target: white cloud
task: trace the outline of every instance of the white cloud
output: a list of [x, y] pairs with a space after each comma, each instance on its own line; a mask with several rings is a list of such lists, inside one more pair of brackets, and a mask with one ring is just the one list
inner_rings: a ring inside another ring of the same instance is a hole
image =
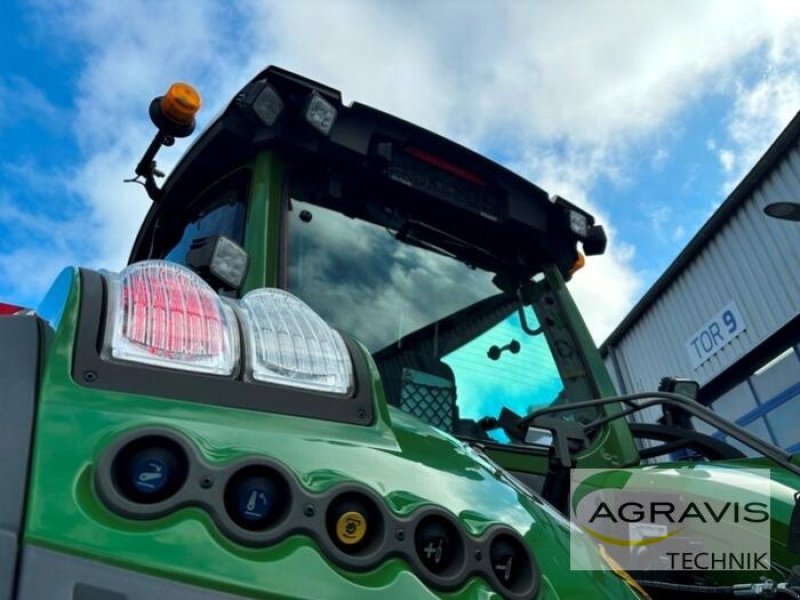
[[[27, 306], [42, 296], [58, 273], [68, 264], [78, 264], [87, 258], [71, 242], [80, 237], [81, 229], [77, 223], [69, 223], [42, 213], [40, 209], [29, 207], [24, 211], [10, 197], [0, 194], [0, 225], [8, 232], [4, 240], [3, 251], [0, 255], [0, 281], [16, 283], [24, 288], [24, 294], [20, 294], [18, 302]], [[49, 247], [49, 251], [42, 251], [45, 246]], [[57, 261], [53, 260], [54, 256], [59, 257]]]
[[[200, 128], [228, 100], [225, 96], [242, 85], [254, 69], [249, 60], [247, 47], [241, 45], [231, 29], [243, 17], [232, 13], [223, 5], [206, 1], [183, 5], [176, 3], [147, 2], [125, 6], [99, 1], [90, 1], [73, 5], [67, 2], [57, 18], [50, 17], [49, 26], [58, 29], [82, 45], [86, 52], [85, 66], [79, 78], [73, 127], [77, 140], [85, 155], [84, 162], [65, 178], [71, 191], [83, 198], [86, 210], [79, 218], [85, 227], [80, 235], [70, 240], [76, 245], [90, 245], [93, 250], [88, 265], [119, 269], [126, 263], [136, 233], [151, 203], [140, 186], [122, 181], [133, 176], [134, 168], [155, 132], [146, 112], [151, 98], [165, 91], [171, 82], [184, 79], [198, 84], [204, 94], [205, 105], [198, 119]], [[168, 172], [182, 150], [164, 148], [157, 157], [160, 168]], [[176, 148], [185, 148], [186, 142], [179, 140]]]
[[716, 145], [722, 149], [718, 155], [721, 166], [726, 175], [722, 191], [727, 194], [752, 167], [800, 108], [800, 28], [797, 23], [800, 16], [800, 3], [788, 1], [775, 0], [761, 4], [762, 17], [773, 25], [764, 34], [763, 50], [751, 66], [756, 76], [738, 78], [733, 82], [731, 95], [734, 99], [734, 105], [727, 118], [726, 129], [726, 140]]
[[[754, 3], [673, 2], [667, 3], [573, 3], [552, 8], [544, 3], [468, 4], [450, 2], [407, 5], [315, 2], [271, 5], [265, 10], [272, 34], [303, 31], [303, 35], [285, 36], [276, 45], [276, 59], [341, 88], [346, 96], [377, 105], [479, 148], [502, 148], [502, 155], [511, 157], [512, 166], [544, 187], [591, 208], [586, 196], [601, 175], [619, 183], [625, 182], [625, 162], [632, 145], [667, 124], [682, 109], [705, 94], [727, 89], [742, 58], [766, 43], [776, 45], [787, 23], [798, 23], [792, 7], [763, 10]], [[593, 285], [571, 285], [596, 338], [600, 339], [623, 317], [641, 291], [641, 280], [631, 266], [629, 249], [620, 243], [608, 218], [603, 220], [612, 237], [606, 257], [591, 260], [581, 277]], [[608, 296], [598, 303], [598, 289], [608, 290]]]
[[736, 162], [736, 157], [733, 151], [727, 149], [723, 149], [718, 153], [720, 164], [724, 172], [729, 174], [733, 169]]
[[17, 76], [0, 77], [0, 128], [12, 123], [27, 119], [36, 121], [40, 124], [46, 124], [53, 128], [59, 122], [57, 118], [59, 113], [58, 109], [47, 97], [44, 91], [40, 89], [28, 80]]
[[[765, 77], [750, 86], [739, 84], [735, 106], [728, 120], [727, 134], [729, 138], [728, 143], [734, 150], [727, 149], [720, 152], [719, 157], [723, 169], [727, 175], [724, 185], [724, 192], [729, 192], [752, 167], [800, 108], [800, 73], [795, 65], [800, 56], [799, 50], [792, 64], [784, 63], [775, 64]], [[786, 57], [787, 53], [782, 53], [780, 57]]]
[[579, 307], [596, 343], [600, 344], [617, 325], [630, 309], [633, 302], [641, 291], [642, 281], [641, 275], [633, 270], [630, 264], [635, 251], [632, 246], [618, 242], [612, 237], [610, 243], [610, 252], [598, 257], [588, 257], [586, 266], [575, 274], [568, 287], [574, 296]]
[[342, 1], [263, 4], [260, 20], [274, 39], [274, 58], [323, 79], [333, 81], [353, 97], [373, 102], [467, 141], [490, 142], [499, 135], [516, 139], [561, 139], [598, 144], [644, 134], [663, 124], [689, 101], [714, 88], [723, 77], [730, 77], [737, 60], [773, 36], [772, 30], [789, 19], [782, 11], [764, 11], [755, 3], [697, 2], [575, 2], [556, 6], [543, 3], [472, 3], [450, 2], [401, 4]]
[[[77, 90], [75, 132], [87, 160], [74, 176], [74, 190], [85, 199], [87, 232], [72, 242], [92, 246], [92, 261], [118, 269], [123, 263], [148, 202], [141, 190], [120, 180], [129, 175], [153, 133], [146, 115], [147, 102], [177, 77], [198, 83], [206, 99], [201, 121], [205, 122], [257, 68], [273, 62], [340, 88], [348, 99], [368, 103], [453, 137], [473, 147], [499, 155], [550, 192], [560, 194], [598, 213], [611, 239], [607, 256], [591, 260], [571, 286], [598, 341], [623, 316], [641, 290], [641, 282], [631, 265], [632, 248], [621, 241], [605, 211], [592, 206], [588, 197], [600, 177], [626, 182], [626, 162], [634, 145], [672, 121], [690, 103], [729, 84], [741, 59], [766, 44], [771, 62], [783, 64], [796, 53], [788, 38], [798, 22], [794, 4], [709, 2], [464, 3], [459, 1], [388, 3], [337, 1], [218, 3], [203, 1], [188, 3], [141, 2], [122, 5], [101, 0], [43, 6], [42, 19], [51, 32], [69, 36], [87, 52]], [[732, 152], [744, 162], [743, 147], [753, 145], [740, 123], [769, 118], [762, 109], [773, 100], [787, 101], [795, 88], [776, 80], [759, 101], [756, 89], [750, 102], [742, 94], [741, 116], [731, 123]], [[168, 149], [158, 158], [168, 168], [178, 152]]]
[[664, 239], [664, 228], [672, 216], [672, 209], [668, 206], [660, 205], [658, 206], [654, 206], [650, 209], [649, 214], [651, 228], [652, 228], [655, 235], [660, 239]]
[[661, 170], [666, 162], [669, 158], [670, 154], [669, 150], [663, 147], [659, 147], [656, 151], [651, 159], [651, 163], [652, 167], [656, 170]]

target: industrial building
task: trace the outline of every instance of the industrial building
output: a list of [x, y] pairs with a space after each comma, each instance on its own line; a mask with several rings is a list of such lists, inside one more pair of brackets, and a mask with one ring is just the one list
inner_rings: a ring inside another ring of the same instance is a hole
[[[800, 451], [800, 251], [800, 223], [767, 217], [763, 208], [775, 202], [800, 202], [800, 114], [796, 115], [770, 148], [604, 343], [600, 350], [620, 394], [656, 390], [663, 376], [686, 376], [701, 384], [698, 400], [723, 416], [788, 451]], [[656, 420], [661, 409], [649, 409], [646, 420]], [[698, 430], [710, 432], [707, 427], [697, 424]]]

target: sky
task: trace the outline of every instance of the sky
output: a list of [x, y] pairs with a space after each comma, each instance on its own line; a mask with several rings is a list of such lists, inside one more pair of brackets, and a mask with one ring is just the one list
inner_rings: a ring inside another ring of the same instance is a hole
[[[800, 107], [800, 2], [756, 0], [544, 1], [378, 0], [211, 1], [3, 0], [0, 11], [0, 300], [35, 307], [60, 269], [67, 265], [122, 269], [149, 201], [139, 185], [124, 183], [155, 132], [146, 113], [149, 102], [177, 79], [192, 82], [203, 94], [204, 106], [197, 120], [201, 129], [248, 79], [269, 63], [293, 70], [341, 90], [346, 102], [359, 101], [392, 113], [461, 142], [594, 213], [611, 239], [604, 257], [592, 257], [569, 285], [598, 343], [607, 336], [751, 168]], [[159, 154], [159, 166], [168, 172], [188, 144], [181, 142]]]

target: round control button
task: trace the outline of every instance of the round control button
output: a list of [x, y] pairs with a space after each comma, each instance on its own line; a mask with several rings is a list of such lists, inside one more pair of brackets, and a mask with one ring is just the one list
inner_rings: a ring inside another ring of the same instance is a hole
[[367, 554], [374, 550], [384, 537], [385, 530], [379, 509], [373, 500], [357, 491], [347, 491], [333, 499], [326, 511], [326, 528], [329, 536], [339, 550], [351, 555], [362, 555]]
[[252, 465], [244, 468], [233, 475], [227, 485], [224, 496], [225, 506], [229, 515], [236, 524], [246, 529], [254, 531], [263, 530], [274, 525], [284, 518], [291, 504], [291, 493], [285, 478], [268, 466]]
[[351, 545], [359, 543], [364, 537], [367, 531], [367, 520], [361, 513], [354, 511], [348, 511], [341, 515], [337, 521], [336, 526], [336, 534], [339, 541], [344, 544]]
[[178, 492], [185, 482], [188, 472], [188, 461], [185, 451], [175, 441], [168, 438], [153, 435], [134, 439], [119, 450], [112, 464], [112, 475], [114, 484], [119, 492], [127, 499], [141, 504], [151, 504], [163, 501]]
[[437, 574], [443, 574], [455, 564], [463, 551], [458, 533], [453, 525], [443, 518], [433, 516], [424, 519], [420, 522], [415, 535], [415, 545], [417, 553], [423, 565], [431, 572]]
[[132, 465], [132, 481], [134, 488], [143, 494], [156, 494], [163, 489], [171, 477], [171, 469], [165, 461], [157, 457], [148, 457], [146, 452], [134, 458]]
[[535, 582], [533, 566], [522, 543], [514, 537], [506, 534], [500, 534], [492, 542], [490, 548], [490, 565], [501, 586], [515, 593], [525, 593]]
[[505, 540], [498, 540], [494, 545], [491, 552], [491, 565], [493, 570], [500, 581], [507, 586], [515, 580], [515, 576], [520, 566], [520, 558], [514, 547]]
[[264, 476], [251, 476], [242, 480], [236, 487], [235, 493], [237, 500], [236, 505], [240, 517], [247, 521], [256, 523], [268, 519], [275, 503], [276, 489], [275, 484]]

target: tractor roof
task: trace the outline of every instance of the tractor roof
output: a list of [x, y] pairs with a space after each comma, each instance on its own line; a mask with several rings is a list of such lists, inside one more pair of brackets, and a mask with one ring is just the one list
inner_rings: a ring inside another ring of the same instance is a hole
[[[606, 241], [602, 227], [594, 225], [594, 218], [562, 198], [551, 198], [544, 190], [491, 160], [437, 134], [363, 104], [343, 105], [340, 91], [276, 67], [269, 67], [247, 84], [190, 147], [165, 182], [159, 204], [161, 214], [174, 208], [179, 213], [186, 203], [214, 181], [265, 148], [275, 148], [310, 181], [325, 176], [330, 190], [346, 190], [347, 196], [402, 207], [410, 223], [425, 223], [449, 238], [480, 239], [481, 250], [502, 258], [503, 265], [523, 265], [522, 270], [531, 271], [545, 262], [554, 262], [567, 277], [577, 258], [577, 241], [582, 241], [585, 254], [602, 254]], [[156, 213], [155, 205], [145, 224], [144, 231]], [[138, 239], [131, 260], [137, 258]]]

